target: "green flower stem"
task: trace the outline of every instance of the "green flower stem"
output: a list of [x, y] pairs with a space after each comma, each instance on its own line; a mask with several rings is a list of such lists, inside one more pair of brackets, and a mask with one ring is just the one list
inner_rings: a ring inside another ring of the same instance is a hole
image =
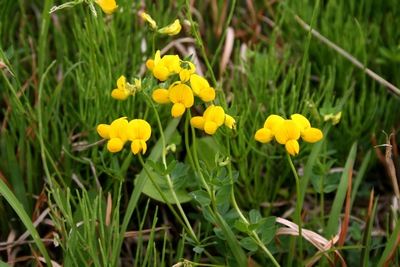
[[192, 32], [193, 35], [200, 50], [203, 57], [203, 59], [211, 76], [212, 81], [215, 87], [216, 85], [217, 87], [217, 81], [213, 72], [212, 67], [208, 59], [204, 48], [204, 44], [202, 40], [200, 35], [191, 15], [190, 6], [189, 0], [186, 0], [186, 4], [188, 19], [190, 23]]
[[[231, 163], [227, 165], [231, 186], [232, 184], [231, 194], [230, 199], [231, 197], [231, 203], [234, 209], [235, 209], [242, 221], [249, 225], [250, 224], [246, 218], [241, 211], [236, 201], [233, 185], [233, 179], [232, 168]], [[249, 234], [253, 241], [259, 245], [260, 247], [267, 255], [274, 264], [276, 266], [280, 266], [276, 259], [274, 257], [268, 249], [262, 242], [257, 234], [254, 230]], [[227, 143], [227, 154], [229, 158], [231, 157], [230, 150], [230, 139], [228, 135], [226, 135]]]
[[[179, 211], [186, 225], [187, 231], [190, 234], [192, 239], [196, 240], [196, 242], [198, 242], [197, 237], [194, 232], [193, 228], [191, 226], [190, 222], [189, 222], [183, 209], [173, 188], [173, 184], [171, 178], [169, 174], [164, 175], [166, 179], [166, 183], [176, 204]], [[154, 111], [159, 129], [161, 137], [162, 143], [162, 151], [161, 156], [165, 169], [167, 169], [166, 152], [166, 148], [165, 150], [166, 145], [165, 138], [160, 118], [158, 114], [158, 112], [152, 100], [147, 94], [144, 94]], [[170, 207], [173, 212], [175, 212], [172, 207], [166, 200], [164, 196], [162, 195], [164, 200]], [[154, 179], [152, 179], [152, 184], [153, 182], [154, 186], [158, 187], [158, 184], [156, 183]], [[150, 177], [149, 173], [146, 169], [148, 168], [144, 166], [145, 170], [149, 177]], [[174, 213], [175, 216], [180, 219], [178, 215]], [[159, 192], [160, 194], [160, 188]]]
[[189, 162], [191, 166], [192, 170], [195, 170], [195, 165], [193, 159], [193, 158], [190, 147], [189, 140], [189, 126], [191, 117], [189, 112], [186, 113], [185, 126], [185, 145], [188, 158]]
[[296, 203], [296, 210], [295, 215], [298, 226], [299, 236], [299, 253], [300, 261], [301, 265], [303, 265], [303, 261], [302, 242], [302, 228], [301, 211], [301, 207], [299, 199], [298, 199], [300, 195], [300, 183], [298, 175], [293, 163], [292, 159], [289, 153], [287, 153], [287, 158], [295, 178], [296, 184], [296, 194], [297, 198]]
[[[213, 194], [202, 173], [197, 154], [196, 135], [194, 127], [191, 124], [192, 136], [192, 142], [193, 156], [194, 164], [198, 173], [200, 179], [203, 186], [206, 190], [211, 199], [211, 201], [213, 204], [213, 209], [216, 210], [214, 194]], [[191, 117], [190, 109], [188, 109], [187, 112], [188, 112], [187, 116]]]
[[175, 210], [172, 206], [168, 201], [152, 174], [147, 167], [147, 166], [144, 162], [141, 154], [139, 152], [138, 157], [140, 162], [147, 175], [155, 187], [157, 191], [163, 199], [176, 218], [179, 222], [185, 229], [190, 235], [192, 239], [199, 243], [199, 242], [196, 235], [193, 230], [185, 214], [182, 209], [176, 196], [174, 193], [173, 189], [168, 185], [169, 189], [171, 189], [171, 192], [177, 205], [179, 210], [182, 215], [185, 222], [184, 223], [178, 214], [177, 214]]

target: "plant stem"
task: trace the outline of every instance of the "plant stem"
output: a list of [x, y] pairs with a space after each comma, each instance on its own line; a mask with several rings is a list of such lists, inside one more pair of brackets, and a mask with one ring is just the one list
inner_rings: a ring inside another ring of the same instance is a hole
[[[171, 194], [184, 221], [186, 225], [186, 229], [191, 236], [191, 238], [192, 238], [198, 242], [197, 238], [191, 225], [187, 218], [187, 217], [181, 205], [173, 187], [173, 183], [169, 174], [167, 174], [163, 177], [165, 177], [166, 183]], [[154, 111], [159, 129], [161, 137], [160, 137], [162, 141], [162, 149], [161, 156], [164, 167], [167, 169], [168, 165], [167, 166], [166, 155], [166, 148], [165, 150], [166, 144], [165, 139], [161, 122], [158, 112], [152, 100], [145, 92], [144, 94], [151, 106]], [[159, 190], [159, 192], [167, 204], [168, 204], [173, 212], [175, 212], [163, 195]], [[153, 182], [154, 186], [158, 187], [158, 185], [153, 178], [152, 180], [152, 184]], [[146, 171], [147, 167], [145, 166], [144, 166], [146, 173], [150, 176], [148, 172], [149, 171]], [[178, 219], [178, 215], [174, 213], [174, 214]]]
[[296, 210], [295, 215], [298, 226], [299, 236], [299, 250], [300, 264], [303, 265], [303, 261], [302, 244], [302, 228], [301, 211], [300, 200], [299, 202], [298, 198], [300, 195], [300, 183], [298, 175], [293, 163], [293, 162], [289, 153], [287, 151], [287, 158], [296, 181], [296, 197], [297, 195], [296, 202]]

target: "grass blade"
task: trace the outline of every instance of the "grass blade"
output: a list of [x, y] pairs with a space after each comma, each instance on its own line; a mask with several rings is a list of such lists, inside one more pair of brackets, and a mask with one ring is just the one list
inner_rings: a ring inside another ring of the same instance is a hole
[[31, 235], [42, 254], [48, 266], [52, 266], [52, 263], [50, 258], [43, 243], [30, 218], [26, 212], [25, 211], [21, 204], [3, 181], [3, 180], [0, 179], [0, 194], [4, 196], [7, 201], [12, 207], [13, 209], [17, 214]]

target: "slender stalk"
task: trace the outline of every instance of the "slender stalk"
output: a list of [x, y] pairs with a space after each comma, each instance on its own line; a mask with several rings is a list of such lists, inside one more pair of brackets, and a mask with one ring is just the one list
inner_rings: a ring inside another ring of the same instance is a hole
[[204, 61], [211, 76], [212, 81], [214, 86], [217, 86], [217, 81], [213, 72], [212, 67], [207, 57], [205, 50], [203, 41], [197, 29], [195, 26], [191, 13], [190, 5], [189, 0], [186, 0], [186, 4], [188, 19], [190, 23], [191, 27], [192, 33], [201, 52]]
[[[191, 239], [192, 238], [198, 242], [197, 236], [196, 236], [192, 227], [181, 205], [173, 187], [173, 183], [169, 174], [166, 174], [164, 177], [169, 190], [183, 219], [185, 223], [187, 232], [191, 235]], [[158, 112], [152, 100], [147, 94], [144, 94], [151, 106], [154, 111], [161, 137], [162, 143], [162, 150], [161, 157], [164, 166], [166, 170], [168, 166], [167, 164], [166, 157], [166, 151], [165, 147], [166, 147], [165, 137], [163, 133], [163, 130], [160, 118], [158, 114]], [[157, 185], [155, 181], [153, 178], [152, 182], [154, 186], [158, 187], [158, 183]], [[170, 205], [167, 200], [163, 197], [166, 203], [170, 206]], [[144, 166], [146, 173], [148, 173], [146, 170], [147, 167]], [[174, 214], [178, 219], [178, 215], [174, 213]], [[172, 205], [170, 208], [172, 209]]]
[[293, 163], [293, 162], [289, 153], [287, 153], [287, 158], [296, 181], [296, 197], [297, 195], [296, 204], [296, 210], [295, 215], [298, 226], [299, 236], [299, 250], [300, 264], [303, 265], [303, 261], [302, 242], [302, 227], [301, 212], [301, 208], [300, 201], [298, 201], [298, 196], [300, 196], [300, 183], [298, 175]]
[[[239, 216], [241, 220], [247, 224], [250, 224], [246, 218], [241, 211], [236, 201], [235, 194], [234, 195], [233, 181], [232, 168], [231, 164], [228, 164], [227, 166], [230, 179], [230, 183], [232, 184], [232, 188], [230, 197], [231, 203], [234, 209], [235, 209]], [[271, 253], [268, 249], [263, 243], [260, 239], [257, 233], [253, 230], [249, 235], [260, 247], [267, 255], [273, 263], [276, 266], [280, 266], [279, 264]], [[228, 135], [226, 135], [227, 139], [227, 153], [229, 158], [231, 157], [230, 150], [230, 140]]]

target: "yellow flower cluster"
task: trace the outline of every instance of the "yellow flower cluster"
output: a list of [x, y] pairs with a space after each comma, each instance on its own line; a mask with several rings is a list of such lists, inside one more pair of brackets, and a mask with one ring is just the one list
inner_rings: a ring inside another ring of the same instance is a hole
[[194, 98], [195, 96], [199, 97], [202, 101], [207, 102], [211, 101], [215, 99], [215, 91], [209, 84], [207, 80], [195, 73], [196, 67], [192, 62], [183, 60], [177, 55], [168, 55], [160, 56], [160, 51], [157, 51], [154, 58], [147, 60], [146, 65], [149, 70], [153, 73], [154, 77], [163, 82], [174, 76], [179, 77], [179, 80], [172, 83], [168, 89], [162, 88], [157, 89], [153, 92], [152, 96], [155, 101], [160, 104], [174, 103], [171, 112], [172, 117], [180, 117], [185, 112], [186, 108], [190, 108], [194, 103]]
[[283, 117], [276, 115], [270, 115], [266, 120], [263, 128], [259, 129], [255, 134], [255, 139], [260, 142], [264, 143], [269, 142], [275, 137], [276, 141], [281, 144], [285, 146], [286, 150], [293, 156], [299, 153], [300, 147], [298, 141], [300, 137], [306, 142], [313, 143], [318, 141], [322, 139], [323, 135], [322, 131], [316, 128], [311, 127], [309, 120], [300, 114], [293, 114], [290, 119], [284, 119]]
[[101, 137], [109, 140], [107, 143], [107, 149], [111, 152], [120, 152], [127, 141], [131, 141], [131, 149], [134, 154], [137, 154], [142, 151], [143, 155], [146, 151], [147, 147], [146, 141], [150, 139], [151, 133], [151, 128], [148, 122], [144, 120], [140, 119], [135, 119], [128, 122], [127, 117], [121, 117], [121, 118], [114, 120], [110, 125], [106, 124], [102, 124], [98, 125], [97, 130], [98, 133]]
[[[160, 104], [166, 104], [173, 103], [171, 114], [174, 117], [179, 117], [183, 115], [187, 108], [193, 107], [194, 101], [194, 97], [197, 97], [204, 102], [209, 102], [214, 100], [216, 96], [215, 90], [210, 85], [206, 79], [195, 73], [196, 69], [195, 65], [191, 62], [182, 60], [178, 55], [165, 55], [161, 58], [160, 51], [157, 51], [154, 58], [147, 60], [146, 65], [149, 70], [153, 73], [154, 77], [163, 82], [173, 77], [180, 77], [175, 79], [168, 88], [159, 88], [155, 90], [152, 95], [153, 100]], [[190, 123], [195, 127], [204, 131], [208, 134], [214, 134], [218, 128], [223, 124], [232, 129], [235, 129], [235, 119], [224, 112], [223, 107], [211, 105], [206, 110], [203, 116], [198, 116], [191, 119]]]

